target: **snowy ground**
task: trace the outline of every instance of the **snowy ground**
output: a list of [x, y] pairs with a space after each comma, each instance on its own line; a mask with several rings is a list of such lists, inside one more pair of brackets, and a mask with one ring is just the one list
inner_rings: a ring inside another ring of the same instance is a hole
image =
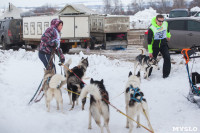
[[[101, 131], [92, 120], [92, 130], [88, 130], [88, 110], [89, 104], [88, 100], [86, 104], [85, 111], [81, 111], [81, 104], [75, 107], [73, 111], [69, 111], [71, 105], [68, 105], [69, 101], [67, 93], [64, 89], [62, 90], [64, 102], [64, 114], [56, 110], [56, 103], [54, 99], [51, 103], [51, 108], [50, 113], [47, 113], [44, 99], [37, 103], [30, 105], [27, 104], [35, 92], [43, 76], [43, 65], [38, 58], [37, 52], [27, 52], [21, 49], [18, 51], [4, 51], [0, 50], [0, 102], [1, 100], [0, 109], [0, 133], [66, 133], [68, 132], [73, 133], [98, 133]], [[154, 71], [149, 81], [142, 79], [141, 89], [143, 90], [145, 98], [147, 99], [149, 108], [151, 123], [156, 133], [172, 133], [174, 128], [181, 127], [193, 129], [192, 131], [200, 132], [200, 127], [199, 123], [200, 117], [200, 109], [195, 105], [187, 101], [185, 97], [188, 93], [189, 85], [185, 67], [181, 55], [172, 55], [171, 57], [176, 63], [172, 65], [171, 73], [169, 78], [165, 79], [162, 78], [162, 69], [158, 71]], [[72, 57], [72, 64], [70, 68], [78, 64], [81, 57], [88, 57], [89, 61], [89, 66], [87, 70], [86, 76], [98, 80], [103, 79], [107, 90], [110, 96], [110, 102], [122, 111], [125, 112], [125, 100], [124, 95], [117, 96], [124, 91], [128, 76], [129, 71], [133, 71], [133, 63], [120, 60], [109, 60], [106, 56], [93, 54], [89, 55], [85, 55], [81, 52], [80, 54], [69, 55], [65, 54], [66, 60]], [[129, 131], [125, 127], [126, 118], [110, 106], [110, 121], [109, 125], [112, 133], [126, 133]], [[139, 129], [134, 127], [134, 133], [146, 133], [149, 132], [142, 128]], [[148, 124], [142, 115], [141, 124], [146, 125]], [[200, 63], [196, 61], [196, 70], [200, 68]], [[163, 60], [161, 60], [158, 66], [162, 67]], [[57, 72], [60, 73], [60, 67], [57, 65]], [[84, 80], [88, 85], [89, 79]], [[58, 62], [58, 58], [56, 58], [56, 62]]]

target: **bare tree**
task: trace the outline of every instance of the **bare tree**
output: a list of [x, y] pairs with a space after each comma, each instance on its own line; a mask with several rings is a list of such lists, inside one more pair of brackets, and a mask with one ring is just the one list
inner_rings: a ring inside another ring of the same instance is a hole
[[174, 4], [173, 3], [173, 8], [186, 8], [187, 6], [185, 0], [173, 0]]
[[112, 14], [119, 14], [119, 9], [120, 11], [119, 6], [119, 0], [113, 0], [114, 4], [114, 6]]
[[104, 13], [106, 14], [110, 14], [112, 10], [111, 9], [111, 1], [109, 0], [103, 0], [104, 4]]
[[40, 7], [35, 8], [33, 11], [34, 13], [39, 14], [45, 14], [46, 13], [53, 14], [57, 12], [56, 7], [51, 6], [50, 4], [45, 4], [47, 5], [44, 5]]
[[137, 0], [139, 9], [139, 11], [144, 10], [144, 1], [142, 0]]
[[193, 0], [192, 2], [191, 0], [190, 7], [191, 8], [196, 6], [200, 7], [200, 0]]
[[151, 8], [156, 9], [157, 7], [155, 3], [156, 2], [152, 2], [155, 0], [150, 0], [149, 3], [149, 7], [153, 7]]
[[132, 9], [130, 5], [128, 5], [126, 14], [129, 15], [133, 15], [133, 13]]
[[167, 2], [166, 0], [161, 0], [161, 6], [162, 12], [160, 13], [166, 13], [167, 5], [166, 1]]
[[120, 2], [119, 7], [119, 9], [120, 13], [118, 14], [123, 15], [125, 14], [122, 2], [120, 1], [122, 0], [120, 0], [119, 4]]
[[133, 9], [133, 14], [138, 13], [136, 12], [140, 11], [144, 9], [143, 3], [143, 0], [133, 0], [131, 4], [131, 5]]

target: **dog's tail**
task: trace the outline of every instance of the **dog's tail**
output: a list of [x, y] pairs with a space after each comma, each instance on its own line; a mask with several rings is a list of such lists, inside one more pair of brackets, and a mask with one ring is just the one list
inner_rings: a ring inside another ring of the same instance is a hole
[[[57, 88], [60, 87], [58, 88], [62, 87], [63, 84], [66, 80], [67, 79], [63, 76], [59, 74], [55, 74], [54, 77], [53, 75], [49, 83], [49, 87], [52, 88]], [[61, 86], [61, 84], [62, 84], [62, 85]]]
[[[65, 64], [66, 67], [64, 67], [65, 76], [66, 76], [66, 78], [68, 78], [68, 70], [70, 65], [71, 65], [72, 61], [71, 58]], [[66, 67], [68, 67], [66, 68]], [[68, 69], [67, 68], [68, 68]]]
[[71, 57], [65, 64], [65, 66], [69, 67], [71, 65], [72, 61]]
[[80, 95], [81, 99], [85, 98], [87, 95], [89, 93], [94, 96], [95, 100], [101, 100], [102, 99], [98, 86], [93, 84], [88, 84], [90, 85], [86, 85], [82, 90]]
[[145, 55], [144, 54], [145, 49], [143, 48], [139, 48], [137, 49], [142, 51], [141, 54], [141, 55]]

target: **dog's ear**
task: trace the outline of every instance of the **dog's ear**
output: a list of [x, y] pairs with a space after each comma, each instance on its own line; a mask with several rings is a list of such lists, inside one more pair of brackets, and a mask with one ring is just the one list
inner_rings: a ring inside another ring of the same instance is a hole
[[136, 76], [139, 77], [140, 77], [140, 72], [139, 70]]
[[128, 78], [129, 77], [133, 74], [132, 73], [130, 70], [129, 74]]
[[93, 78], [91, 78], [90, 83], [93, 83], [94, 82]]
[[103, 82], [103, 78], [101, 81], [102, 85], [104, 81]]

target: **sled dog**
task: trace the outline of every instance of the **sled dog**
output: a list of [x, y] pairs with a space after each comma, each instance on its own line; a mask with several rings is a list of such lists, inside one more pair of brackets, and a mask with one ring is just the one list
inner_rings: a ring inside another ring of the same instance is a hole
[[90, 97], [89, 117], [89, 122], [88, 129], [91, 129], [91, 117], [93, 117], [96, 123], [100, 128], [101, 129], [101, 133], [103, 133], [103, 126], [101, 124], [101, 116], [103, 117], [104, 121], [104, 125], [108, 133], [110, 133], [109, 126], [108, 127], [109, 119], [109, 107], [107, 102], [105, 101], [109, 101], [109, 99], [108, 92], [107, 92], [103, 83], [103, 79], [100, 81], [94, 81], [93, 79], [90, 80], [90, 84], [85, 86], [82, 91], [80, 96], [83, 101], [84, 99], [87, 95], [89, 93], [91, 94]]
[[148, 56], [144, 55], [144, 53], [145, 49], [142, 48], [138, 49], [142, 51], [141, 55], [140, 53], [136, 58], [136, 61], [134, 65], [134, 74], [136, 74], [136, 70], [138, 66], [140, 66], [140, 70], [138, 71], [143, 71], [144, 73], [144, 78], [147, 79], [149, 79], [147, 78], [151, 75], [153, 68], [155, 69], [159, 69], [158, 67], [158, 63], [159, 61], [157, 59], [153, 58], [152, 59]]
[[[147, 119], [148, 125], [151, 131], [153, 131], [153, 129], [150, 123], [149, 118], [148, 106], [147, 105], [146, 99], [143, 98], [144, 96], [140, 89], [140, 72], [137, 72], [139, 73], [135, 76], [134, 74], [133, 76], [131, 72], [130, 71], [128, 81], [126, 85], [125, 92], [125, 96], [126, 112], [127, 116], [131, 117], [133, 120], [136, 115], [137, 117], [137, 123], [141, 123], [140, 122], [140, 113], [141, 113], [146, 117], [147, 115]], [[126, 127], [127, 128], [129, 128], [129, 133], [132, 133], [133, 127], [133, 121], [127, 118]], [[137, 127], [141, 127], [139, 126], [141, 125], [137, 124]]]
[[49, 82], [51, 78], [55, 73], [54, 74], [54, 70], [48, 70], [44, 69], [44, 74], [43, 81], [42, 90], [45, 92], [49, 87]]
[[59, 104], [61, 108], [62, 113], [63, 111], [63, 102], [61, 88], [64, 84], [65, 82], [66, 84], [66, 78], [63, 76], [59, 74], [54, 74], [56, 75], [53, 75], [49, 82], [49, 87], [45, 92], [46, 105], [48, 113], [50, 110], [50, 103], [53, 98], [55, 98], [57, 103], [57, 110], [59, 110]]
[[[74, 108], [75, 102], [75, 100], [78, 106], [78, 99], [79, 95], [77, 95], [77, 93], [80, 94], [81, 90], [84, 86], [84, 83], [81, 81], [85, 74], [88, 66], [89, 65], [88, 60], [88, 58], [84, 59], [85, 58], [82, 58], [78, 66], [76, 66], [70, 70], [72, 70], [72, 72], [71, 72], [67, 69], [64, 67], [65, 75], [67, 79], [67, 89], [69, 90], [68, 92], [69, 97], [70, 101], [70, 105], [72, 105], [71, 110]], [[66, 67], [67, 65], [68, 69], [71, 63], [71, 59], [69, 59], [67, 63], [65, 65]], [[76, 92], [71, 94], [71, 92], [69, 92], [69, 91]]]

